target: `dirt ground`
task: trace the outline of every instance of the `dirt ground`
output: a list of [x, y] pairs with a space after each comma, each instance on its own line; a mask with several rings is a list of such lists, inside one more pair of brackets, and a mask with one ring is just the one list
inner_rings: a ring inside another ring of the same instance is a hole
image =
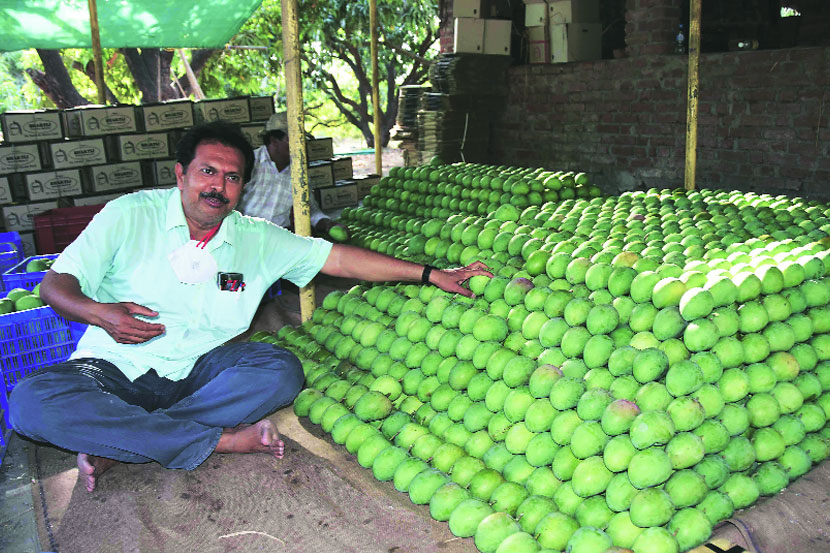
[[[363, 176], [376, 173], [375, 162], [375, 153], [370, 154], [352, 155], [353, 172], [355, 176]], [[402, 150], [391, 148], [384, 148], [382, 155], [382, 161], [383, 175], [388, 175], [389, 171], [392, 167], [404, 165]], [[353, 139], [340, 139], [335, 141], [334, 150], [336, 153], [341, 152], [351, 152], [368, 148], [363, 140]]]

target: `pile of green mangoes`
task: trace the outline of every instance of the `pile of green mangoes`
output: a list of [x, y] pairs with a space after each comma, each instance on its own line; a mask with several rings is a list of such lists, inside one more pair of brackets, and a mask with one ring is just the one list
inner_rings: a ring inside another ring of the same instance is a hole
[[[522, 553], [539, 551], [669, 553], [688, 550], [709, 538], [713, 525], [766, 496], [776, 494], [830, 454], [830, 241], [830, 208], [797, 198], [730, 191], [647, 190], [608, 197], [585, 195], [527, 205], [504, 203], [480, 216], [467, 212], [446, 214], [440, 195], [429, 201], [428, 186], [413, 204], [405, 180], [384, 179], [366, 206], [344, 212], [356, 244], [444, 268], [481, 259], [496, 276], [471, 278], [472, 299], [417, 284], [361, 284], [346, 292], [331, 292], [305, 324], [251, 337], [291, 349], [302, 361], [308, 386], [293, 403], [296, 414], [318, 424], [380, 480], [389, 481], [461, 537], [472, 537], [482, 553]], [[431, 166], [417, 174], [449, 189], [449, 166]], [[527, 169], [497, 169], [501, 185]], [[461, 178], [462, 190], [484, 190]]]
[[0, 299], [0, 315], [42, 307], [46, 304], [41, 299], [39, 295], [39, 285], [37, 285], [34, 290], [30, 291], [23, 288], [15, 288], [9, 291], [4, 298]]
[[53, 263], [55, 259], [44, 257], [37, 257], [28, 261], [25, 268], [25, 272], [29, 273], [34, 272], [41, 272], [49, 270]]

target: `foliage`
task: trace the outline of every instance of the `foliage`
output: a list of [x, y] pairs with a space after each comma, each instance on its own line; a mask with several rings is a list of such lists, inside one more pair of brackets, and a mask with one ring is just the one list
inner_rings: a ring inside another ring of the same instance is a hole
[[[322, 91], [333, 101], [348, 122], [358, 127], [366, 138], [368, 144], [372, 144], [371, 54], [370, 49], [371, 34], [368, 2], [353, 2], [346, 0], [304, 1], [300, 11], [301, 42], [305, 61], [304, 76], [309, 84]], [[379, 42], [378, 54], [379, 92], [385, 144], [397, 113], [397, 85], [421, 83], [426, 77], [427, 69], [425, 65], [399, 53], [401, 49], [423, 57], [433, 48], [437, 37], [437, 1], [424, 2], [413, 0], [391, 0], [378, 3], [377, 10]], [[333, 69], [345, 66], [354, 77], [354, 83], [342, 83]]]
[[[303, 93], [309, 132], [329, 136], [362, 136], [372, 144], [372, 117], [369, 13], [369, 1], [327, 0], [300, 0], [299, 8], [303, 62]], [[216, 98], [246, 95], [274, 95], [277, 109], [285, 109], [285, 88], [280, 0], [264, 0], [261, 6], [231, 41], [231, 46], [258, 46], [266, 49], [219, 49], [206, 63], [199, 77], [200, 86], [207, 97]], [[427, 58], [434, 53], [437, 33], [437, 1], [391, 0], [378, 2], [380, 99], [385, 144], [397, 113], [397, 86], [422, 82], [426, 77], [426, 66], [391, 49], [388, 44]], [[44, 71], [36, 51], [0, 54], [0, 110], [54, 107], [25, 74], [27, 67]], [[106, 84], [121, 103], [141, 103], [141, 93], [122, 53], [114, 48], [103, 50]], [[92, 59], [92, 50], [68, 49], [60, 51], [73, 85], [83, 97], [95, 102], [97, 94], [95, 85], [83, 70]], [[171, 61], [171, 73], [184, 80], [184, 68], [177, 54]]]
[[37, 59], [37, 55], [32, 51], [19, 52], [0, 53], [0, 111], [35, 109], [46, 107], [45, 99], [35, 84], [26, 76], [24, 69], [31, 66], [32, 58]]

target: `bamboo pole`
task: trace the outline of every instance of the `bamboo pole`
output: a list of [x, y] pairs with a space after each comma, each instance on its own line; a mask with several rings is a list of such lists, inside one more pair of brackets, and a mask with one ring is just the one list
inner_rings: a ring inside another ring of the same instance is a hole
[[[285, 71], [287, 106], [287, 116], [289, 140], [294, 222], [295, 233], [301, 236], [311, 236], [307, 158], [305, 143], [303, 99], [301, 75], [301, 59], [299, 41], [299, 28], [297, 0], [281, 0], [283, 44], [285, 63]], [[312, 282], [307, 286], [300, 289], [300, 309], [302, 322], [310, 319], [315, 306], [315, 290]]]
[[378, 57], [377, 4], [377, 0], [370, 0], [371, 53], [372, 81], [372, 94], [374, 129], [374, 135], [375, 157], [376, 173], [382, 176], [382, 155], [381, 122], [379, 92]]
[[94, 62], [94, 73], [97, 92], [98, 103], [102, 105], [106, 104], [105, 84], [103, 74], [103, 63], [99, 24], [98, 20], [96, 0], [88, 0], [88, 6], [90, 17], [90, 25], [92, 46]]
[[204, 94], [199, 85], [195, 75], [186, 57], [184, 49], [178, 49], [178, 53], [184, 65], [188, 81], [196, 98], [200, 100], [205, 98]]
[[690, 0], [690, 9], [689, 48], [688, 73], [688, 88], [687, 111], [686, 140], [685, 190], [695, 190], [696, 184], [697, 137], [699, 82], [700, 33], [701, 11], [701, 0]]

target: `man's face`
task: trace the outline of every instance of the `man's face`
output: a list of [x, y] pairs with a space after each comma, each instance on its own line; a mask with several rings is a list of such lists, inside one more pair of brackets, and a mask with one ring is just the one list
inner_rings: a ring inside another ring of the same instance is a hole
[[242, 193], [245, 163], [243, 154], [235, 148], [215, 142], [203, 142], [197, 146], [194, 158], [185, 172], [183, 167], [177, 163], [175, 169], [178, 187], [181, 192], [183, 209], [191, 232], [191, 236], [200, 238], [203, 233], [215, 226], [235, 208]]
[[282, 140], [272, 136], [267, 146], [270, 157], [273, 162], [279, 166], [283, 166], [287, 165], [290, 159], [290, 154], [287, 134]]

